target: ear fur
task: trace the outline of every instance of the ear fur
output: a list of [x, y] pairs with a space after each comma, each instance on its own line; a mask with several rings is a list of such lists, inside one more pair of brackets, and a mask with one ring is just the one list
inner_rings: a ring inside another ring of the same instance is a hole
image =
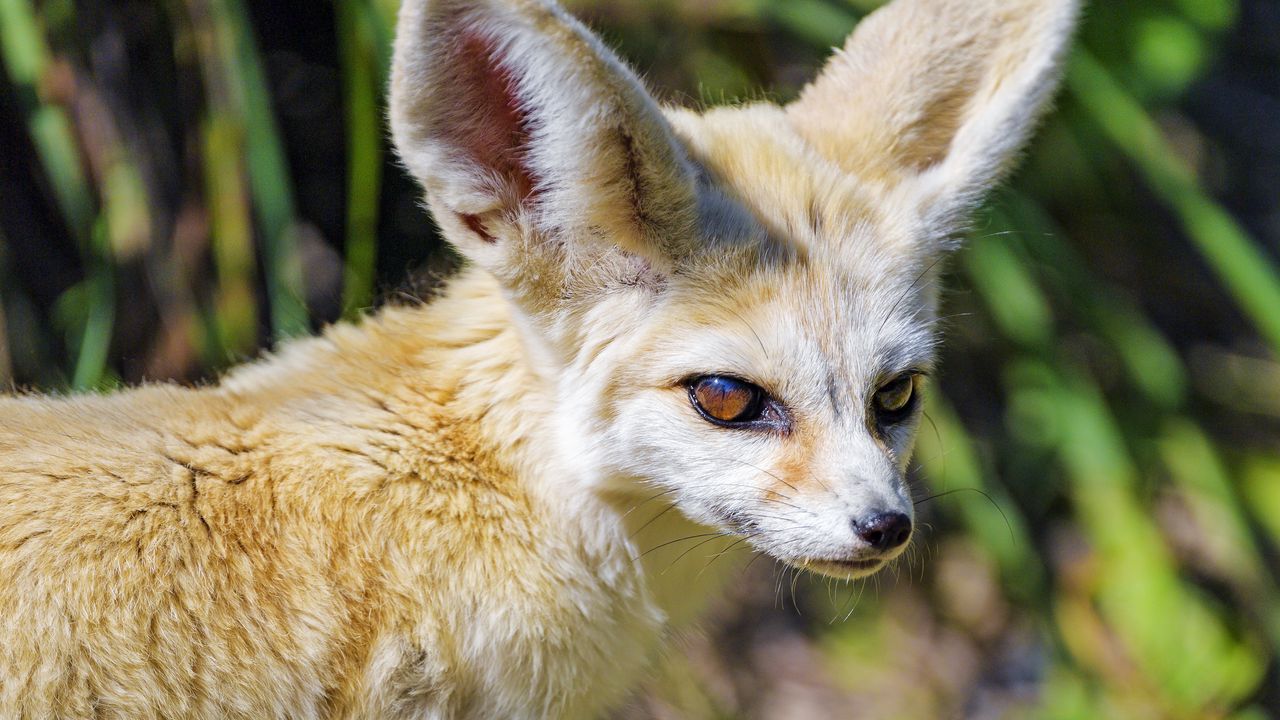
[[582, 244], [613, 245], [643, 258], [650, 267], [665, 271], [691, 250], [696, 222], [694, 173], [654, 102], [634, 75], [584, 27], [549, 0], [404, 0], [395, 46], [390, 106], [391, 126], [400, 157], [425, 187], [429, 205], [449, 238], [463, 253], [502, 277], [524, 266], [553, 267], [570, 274], [573, 255], [582, 255]]
[[866, 17], [818, 77], [787, 110], [791, 123], [811, 145], [860, 180], [903, 193], [935, 233], [948, 234], [1005, 174], [1037, 122], [1057, 84], [1061, 63], [1079, 11], [1079, 0], [896, 0]]

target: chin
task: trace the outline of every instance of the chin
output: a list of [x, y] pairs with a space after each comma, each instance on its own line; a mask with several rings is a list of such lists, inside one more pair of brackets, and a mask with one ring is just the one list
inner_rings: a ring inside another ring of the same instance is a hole
[[821, 575], [838, 579], [857, 579], [871, 576], [886, 566], [890, 560], [881, 558], [873, 559], [836, 560], [826, 559], [807, 559], [788, 562], [792, 565]]

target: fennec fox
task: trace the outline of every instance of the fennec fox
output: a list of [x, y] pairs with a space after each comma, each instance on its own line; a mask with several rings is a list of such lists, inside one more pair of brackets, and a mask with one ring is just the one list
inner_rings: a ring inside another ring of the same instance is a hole
[[0, 398], [0, 717], [286, 717], [587, 718], [609, 712], [642, 675], [671, 629], [693, 617], [732, 562], [707, 562], [737, 540], [788, 564], [847, 579], [871, 574], [900, 554], [911, 536], [912, 504], [903, 478], [934, 353], [937, 258], [953, 245], [967, 213], [1006, 171], [1051, 94], [1077, 8], [1073, 0], [896, 0], [867, 19], [796, 102], [693, 111], [660, 107], [618, 59], [550, 0], [404, 0], [394, 54], [390, 122], [402, 161], [422, 183], [434, 220], [470, 264], [428, 305], [386, 310], [357, 325], [339, 325], [200, 389], [153, 385], [107, 396]]

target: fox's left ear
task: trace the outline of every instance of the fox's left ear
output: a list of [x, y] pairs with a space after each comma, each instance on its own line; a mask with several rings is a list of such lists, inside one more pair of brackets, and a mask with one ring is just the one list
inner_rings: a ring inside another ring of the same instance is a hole
[[956, 230], [966, 214], [1007, 171], [1051, 98], [1079, 11], [1079, 0], [895, 0], [866, 18], [818, 77], [787, 110], [790, 121], [807, 141], [850, 174], [895, 194], [920, 212], [931, 232], [945, 234]]

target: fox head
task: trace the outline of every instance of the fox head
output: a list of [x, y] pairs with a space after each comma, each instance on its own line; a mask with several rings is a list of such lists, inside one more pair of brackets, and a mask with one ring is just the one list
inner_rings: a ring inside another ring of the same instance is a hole
[[518, 321], [530, 359], [556, 398], [555, 430], [564, 453], [596, 487], [636, 495], [662, 492], [691, 519], [746, 537], [758, 549], [789, 563], [843, 578], [870, 574], [901, 553], [912, 533], [913, 505], [904, 479], [936, 346], [935, 276], [971, 210], [1008, 169], [1050, 96], [1078, 9], [1075, 0], [896, 0], [865, 19], [820, 75], [790, 105], [756, 104], [698, 112], [660, 107], [628, 69], [583, 26], [547, 0], [405, 0], [400, 15], [391, 92], [391, 124], [401, 159], [424, 186], [429, 206], [446, 237], [470, 262], [495, 276]]

